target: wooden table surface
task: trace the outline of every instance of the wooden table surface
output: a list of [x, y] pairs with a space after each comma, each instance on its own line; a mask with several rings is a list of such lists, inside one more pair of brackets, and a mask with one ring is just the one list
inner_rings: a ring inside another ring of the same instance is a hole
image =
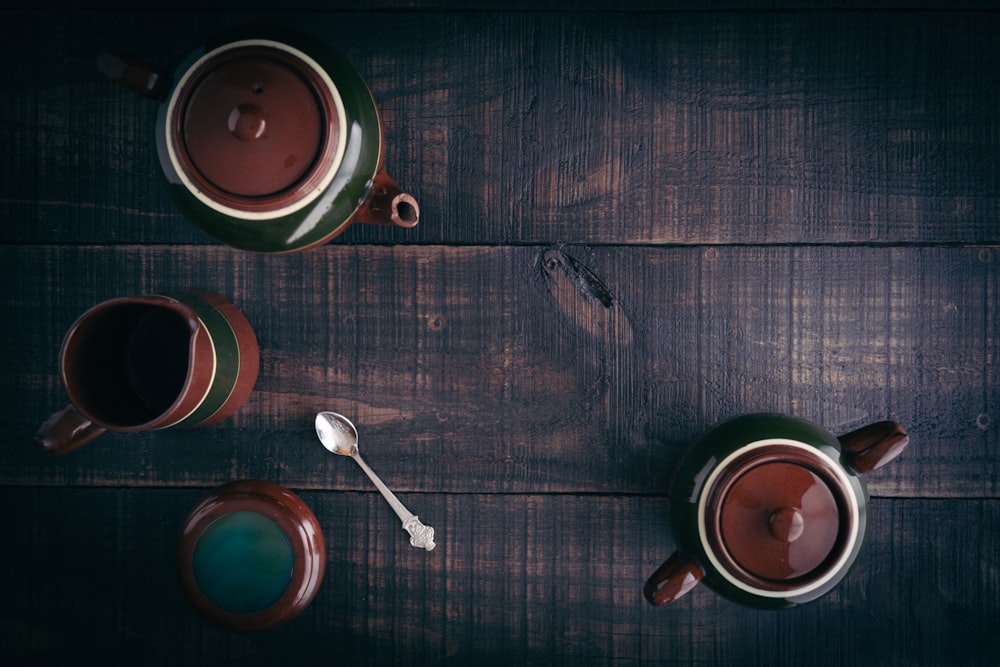
[[[0, 299], [0, 428], [0, 498], [6, 513], [0, 560], [0, 665], [758, 664], [989, 664], [1000, 647], [1000, 13], [981, 1], [942, 11], [931, 3], [819, 3], [627, 2], [613, 11], [602, 3], [520, 2], [303, 2], [276, 9], [263, 3], [200, 2], [200, 10], [124, 9], [0, 9]], [[312, 31], [345, 55], [369, 84], [383, 114], [388, 172], [419, 200], [422, 220], [413, 230], [357, 225], [324, 247], [290, 256], [264, 256], [222, 246], [182, 217], [159, 182], [152, 136], [157, 105], [103, 79], [94, 58], [103, 48], [123, 51], [169, 69], [221, 29], [258, 21]], [[871, 421], [897, 419], [911, 432], [911, 447], [891, 465], [868, 475], [872, 530], [851, 573], [833, 592], [811, 604], [777, 613], [745, 609], [700, 586], [670, 608], [653, 608], [641, 598], [642, 583], [676, 546], [665, 512], [669, 469], [690, 440], [723, 419], [760, 410], [792, 413], [841, 433]], [[261, 343], [261, 373], [252, 395], [235, 417], [206, 429], [106, 435], [76, 452], [54, 458], [32, 443], [39, 424], [67, 402], [56, 369], [61, 338], [80, 312], [109, 297], [188, 288], [229, 296], [247, 315]], [[313, 508], [326, 533], [328, 566], [318, 597], [300, 617], [274, 631], [232, 632], [201, 618], [180, 591], [172, 557], [186, 513], [214, 486], [238, 479], [264, 479], [293, 489]], [[396, 517], [356, 466], [319, 446], [311, 421], [324, 408], [343, 412], [359, 426], [365, 458], [407, 505], [438, 531], [433, 552], [412, 549]]]

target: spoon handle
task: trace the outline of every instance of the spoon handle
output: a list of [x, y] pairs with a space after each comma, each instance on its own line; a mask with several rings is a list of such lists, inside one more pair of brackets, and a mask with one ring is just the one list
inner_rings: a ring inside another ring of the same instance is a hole
[[404, 528], [410, 535], [410, 542], [412, 546], [425, 549], [429, 551], [435, 547], [433, 527], [427, 526], [420, 522], [417, 516], [411, 513], [407, 509], [364, 461], [356, 449], [351, 455], [380, 492], [401, 520]]

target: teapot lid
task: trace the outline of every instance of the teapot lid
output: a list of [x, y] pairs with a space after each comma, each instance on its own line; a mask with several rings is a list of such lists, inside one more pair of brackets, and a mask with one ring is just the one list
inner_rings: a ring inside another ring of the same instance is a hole
[[794, 441], [776, 439], [750, 445], [733, 453], [715, 469], [700, 506], [702, 534], [707, 553], [722, 576], [741, 588], [760, 594], [815, 588], [837, 574], [845, 565], [852, 553], [859, 521], [858, 502], [839, 463], [817, 449]]
[[301, 208], [326, 188], [339, 167], [345, 141], [343, 103], [329, 75], [308, 55], [290, 46], [269, 40], [246, 40], [225, 45], [201, 57], [182, 75], [168, 103], [168, 146], [171, 157], [189, 188], [214, 209], [244, 217], [277, 217]]

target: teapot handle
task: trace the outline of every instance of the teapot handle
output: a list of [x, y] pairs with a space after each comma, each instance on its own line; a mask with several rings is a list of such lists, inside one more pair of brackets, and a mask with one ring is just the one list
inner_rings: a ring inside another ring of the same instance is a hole
[[852, 469], [860, 474], [868, 473], [881, 467], [895, 458], [909, 445], [908, 435], [901, 425], [892, 421], [881, 421], [861, 428], [843, 435], [838, 438], [847, 455], [847, 460]]
[[704, 570], [693, 560], [683, 555], [679, 552], [674, 552], [650, 577], [644, 586], [643, 591], [644, 596], [649, 603], [655, 606], [664, 606], [676, 600], [686, 594], [700, 582], [704, 575]]
[[92, 422], [84, 416], [72, 405], [68, 406], [49, 417], [41, 426], [35, 438], [36, 443], [47, 451], [55, 455], [61, 455], [85, 445], [107, 431], [104, 427]]
[[170, 75], [165, 72], [122, 54], [110, 51], [101, 53], [97, 59], [97, 67], [106, 77], [123, 86], [150, 98], [160, 100], [169, 89], [172, 83]]

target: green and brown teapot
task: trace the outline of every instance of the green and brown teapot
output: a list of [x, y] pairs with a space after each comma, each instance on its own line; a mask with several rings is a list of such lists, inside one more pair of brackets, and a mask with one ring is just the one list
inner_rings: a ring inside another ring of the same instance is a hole
[[669, 490], [671, 522], [678, 550], [651, 575], [644, 587], [645, 598], [656, 607], [669, 604], [702, 582], [729, 599], [753, 607], [771, 609], [791, 607], [818, 598], [838, 584], [850, 569], [864, 541], [868, 520], [868, 494], [861, 476], [891, 461], [908, 445], [908, 437], [900, 425], [890, 421], [872, 424], [838, 438], [806, 420], [778, 414], [750, 414], [719, 424], [691, 445], [676, 468]]
[[309, 249], [332, 239], [354, 221], [414, 227], [419, 219], [419, 205], [385, 174], [382, 124], [370, 90], [350, 64], [320, 40], [306, 34], [272, 27], [248, 27], [219, 35], [194, 52], [171, 74], [110, 51], [101, 55], [97, 65], [111, 80], [160, 101], [154, 135], [159, 163], [171, 195], [183, 212], [206, 233], [233, 247], [264, 253], [285, 253]]

